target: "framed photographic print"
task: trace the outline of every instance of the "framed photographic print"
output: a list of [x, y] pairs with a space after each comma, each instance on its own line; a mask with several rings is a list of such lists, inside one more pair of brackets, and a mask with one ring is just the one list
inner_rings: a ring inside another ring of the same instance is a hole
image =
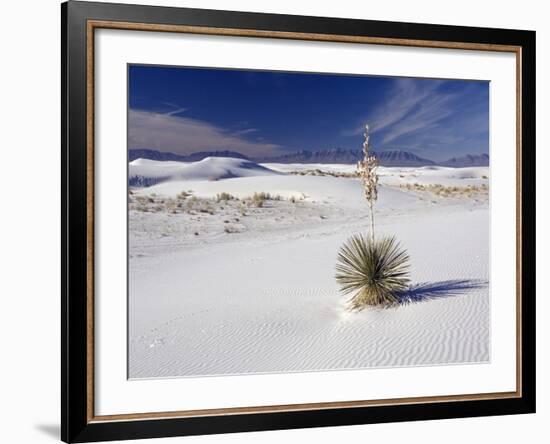
[[535, 412], [535, 32], [523, 31], [68, 1], [62, 5], [62, 440], [79, 442], [525, 413]]

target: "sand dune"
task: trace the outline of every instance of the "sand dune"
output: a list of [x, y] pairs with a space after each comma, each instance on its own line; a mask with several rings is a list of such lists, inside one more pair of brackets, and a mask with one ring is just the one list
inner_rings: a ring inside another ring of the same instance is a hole
[[381, 181], [384, 183], [406, 183], [437, 184], [451, 186], [480, 185], [489, 183], [489, 167], [472, 167], [456, 168], [436, 166], [427, 166], [418, 168], [380, 168]]
[[170, 180], [216, 180], [239, 177], [247, 177], [259, 175], [279, 174], [277, 172], [265, 167], [250, 161], [242, 159], [218, 157], [208, 157], [200, 161], [196, 162], [160, 161], [144, 159], [137, 159], [129, 163], [129, 180], [131, 184], [142, 182], [146, 184], [150, 184]]

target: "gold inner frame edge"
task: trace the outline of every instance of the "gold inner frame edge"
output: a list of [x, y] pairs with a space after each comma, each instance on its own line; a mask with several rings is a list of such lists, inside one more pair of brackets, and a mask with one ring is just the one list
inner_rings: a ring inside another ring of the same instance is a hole
[[[318, 410], [396, 405], [518, 398], [522, 396], [521, 300], [521, 257], [522, 253], [521, 230], [522, 223], [521, 204], [521, 190], [522, 114], [521, 101], [522, 95], [521, 60], [522, 46], [463, 42], [457, 42], [357, 36], [243, 29], [125, 22], [121, 21], [87, 20], [87, 71], [87, 129], [87, 179], [87, 310], [87, 423], [119, 421], [213, 416]], [[348, 401], [226, 408], [157, 412], [134, 413], [96, 416], [94, 412], [94, 356], [95, 352], [94, 343], [94, 42], [95, 30], [100, 28], [139, 31], [187, 33], [193, 34], [317, 41], [429, 48], [455, 49], [496, 52], [510, 52], [516, 55], [516, 391], [510, 392], [480, 393], [457, 395], [413, 397], [372, 400]]]

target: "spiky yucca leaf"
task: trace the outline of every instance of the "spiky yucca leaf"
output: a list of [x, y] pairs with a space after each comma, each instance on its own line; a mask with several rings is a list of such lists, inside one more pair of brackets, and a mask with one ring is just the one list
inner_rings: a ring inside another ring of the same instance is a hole
[[360, 234], [351, 237], [341, 248], [338, 255], [338, 262], [336, 266], [336, 280], [341, 286], [341, 293], [346, 294], [354, 293], [350, 300], [350, 309], [359, 310], [370, 305], [389, 305], [398, 303], [397, 294], [406, 290], [409, 283], [409, 257], [406, 251], [402, 249], [394, 237], [386, 237], [382, 239], [373, 241]]

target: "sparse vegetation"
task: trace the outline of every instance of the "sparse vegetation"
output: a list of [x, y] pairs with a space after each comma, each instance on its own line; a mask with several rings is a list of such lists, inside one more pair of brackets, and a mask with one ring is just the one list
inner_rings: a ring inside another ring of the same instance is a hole
[[347, 178], [355, 178], [359, 177], [359, 172], [341, 172], [331, 171], [316, 169], [311, 170], [304, 170], [290, 171], [290, 174], [294, 175], [307, 176], [327, 176]]
[[277, 201], [282, 200], [281, 196], [277, 195], [273, 195], [269, 193], [263, 192], [255, 192], [251, 198], [250, 199], [250, 200], [254, 206], [259, 207], [263, 207], [265, 202], [270, 200]]
[[177, 212], [178, 204], [176, 200], [171, 198], [167, 198], [164, 202], [165, 210], [171, 213], [175, 213]]
[[177, 196], [177, 198], [181, 200], [185, 200], [186, 198], [190, 197], [192, 193], [191, 192], [181, 191]]
[[278, 201], [287, 200], [293, 204], [305, 197], [299, 199], [294, 196], [286, 199], [279, 195], [266, 192], [256, 192], [251, 196], [240, 198], [226, 192], [219, 193], [213, 198], [200, 197], [193, 195], [191, 190], [178, 193], [175, 198], [156, 195], [155, 193], [147, 195], [133, 193], [129, 199], [129, 203], [130, 209], [143, 212], [166, 212], [170, 214], [186, 213], [190, 214], [203, 213], [212, 215], [218, 213], [224, 213], [233, 208], [237, 210], [241, 216], [247, 216], [247, 212], [251, 207], [260, 208], [264, 207], [267, 201]]
[[266, 195], [266, 193], [262, 193], [255, 193], [254, 194], [251, 199], [252, 203], [257, 207], [263, 207], [265, 200], [267, 200]]
[[407, 184], [400, 184], [399, 187], [408, 191], [423, 192], [428, 192], [434, 194], [439, 197], [471, 197], [475, 195], [484, 194], [488, 194], [488, 184], [460, 186], [446, 186], [439, 184], [429, 184], [409, 183]]
[[227, 201], [235, 199], [236, 198], [232, 195], [226, 192], [221, 192], [223, 193], [218, 193], [216, 196], [216, 201], [219, 202], [223, 201]]

